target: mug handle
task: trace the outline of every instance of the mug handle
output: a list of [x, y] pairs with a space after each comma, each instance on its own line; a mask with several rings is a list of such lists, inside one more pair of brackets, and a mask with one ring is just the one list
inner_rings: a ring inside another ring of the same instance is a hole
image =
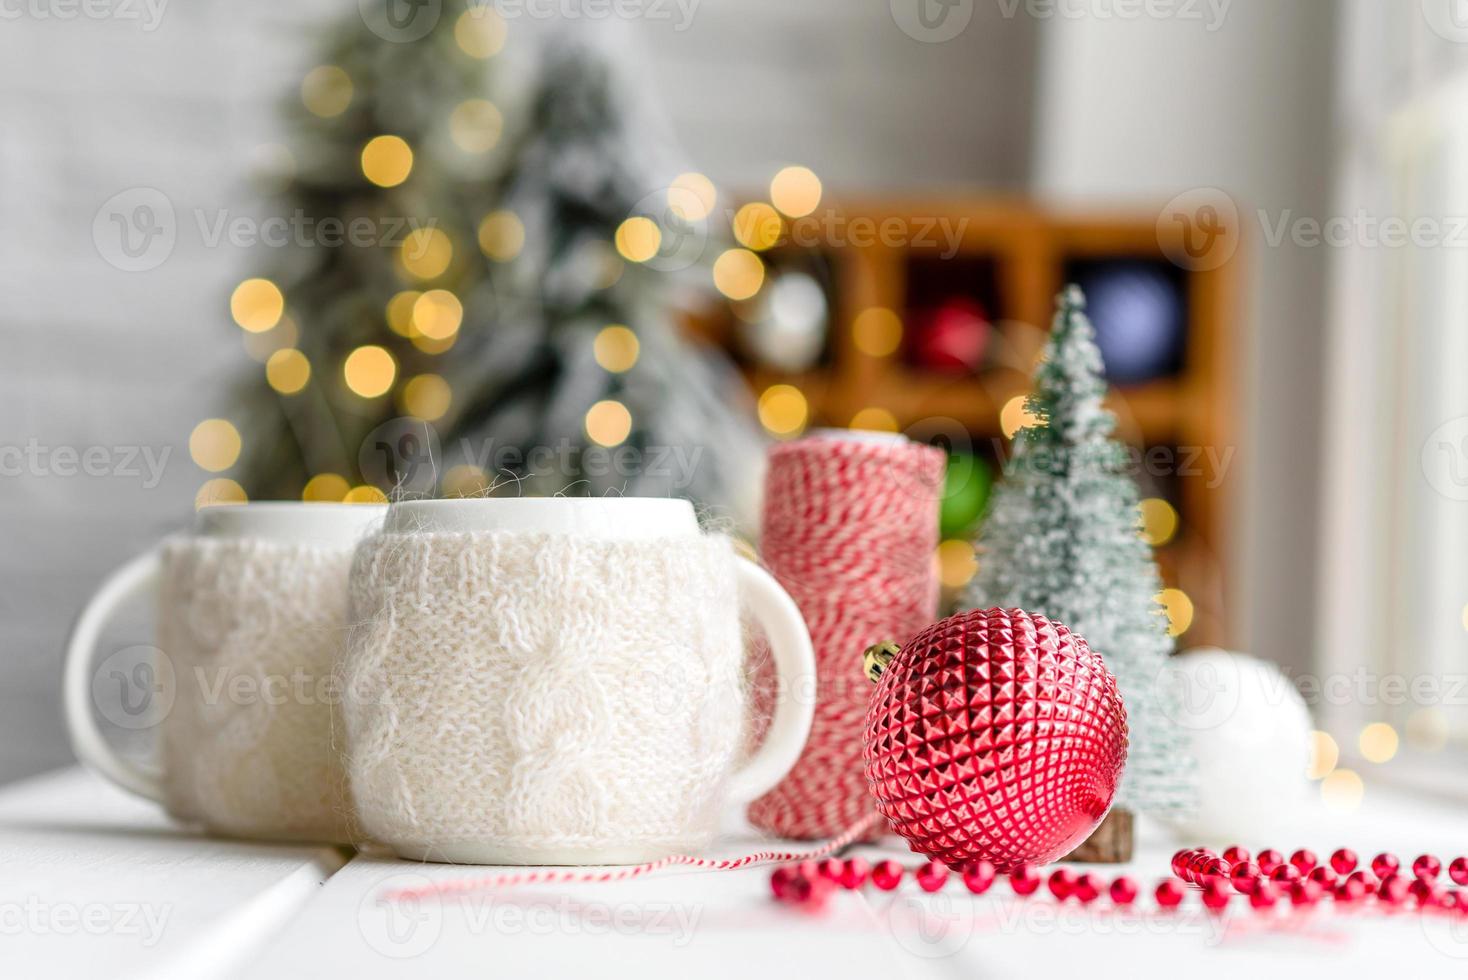
[[778, 694], [770, 727], [760, 748], [730, 778], [726, 793], [732, 802], [748, 803], [774, 788], [793, 767], [804, 748], [814, 719], [816, 664], [808, 628], [794, 601], [768, 572], [743, 556], [737, 556], [736, 568], [741, 601], [764, 630], [771, 650], [778, 679]]
[[92, 709], [92, 658], [102, 630], [120, 606], [157, 593], [161, 564], [159, 552], [155, 549], [137, 557], [112, 573], [82, 611], [74, 624], [66, 645], [63, 684], [64, 712], [73, 752], [86, 766], [128, 791], [159, 803], [165, 800], [160, 774], [143, 769], [117, 753], [104, 737]]

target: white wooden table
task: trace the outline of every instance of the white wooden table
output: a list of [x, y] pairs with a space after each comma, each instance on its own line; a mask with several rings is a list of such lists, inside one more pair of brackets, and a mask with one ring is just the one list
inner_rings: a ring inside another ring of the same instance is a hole
[[[676, 872], [619, 884], [533, 887], [409, 903], [385, 902], [383, 893], [395, 887], [482, 873], [484, 869], [418, 865], [324, 847], [257, 844], [212, 839], [172, 827], [153, 806], [133, 799], [79, 770], [68, 770], [0, 788], [0, 977], [320, 977], [458, 976], [515, 977], [621, 976], [685, 978], [724, 977], [1229, 977], [1407, 977], [1464, 976], [1468, 968], [1468, 919], [1337, 912], [1330, 908], [1262, 920], [1237, 904], [1220, 918], [1190, 905], [1182, 913], [1122, 913], [1041, 898], [1019, 901], [1003, 885], [976, 899], [954, 885], [931, 897], [908, 883], [896, 893], [838, 893], [822, 914], [803, 914], [767, 900], [767, 867], [724, 873]], [[1328, 849], [1344, 842], [1366, 855], [1379, 849], [1447, 855], [1468, 852], [1468, 822], [1460, 810], [1372, 790], [1365, 810], [1348, 820], [1311, 816], [1291, 839], [1267, 843]], [[1129, 871], [1149, 884], [1165, 871], [1174, 842], [1154, 831]], [[732, 840], [720, 850], [738, 854], [751, 842]]]

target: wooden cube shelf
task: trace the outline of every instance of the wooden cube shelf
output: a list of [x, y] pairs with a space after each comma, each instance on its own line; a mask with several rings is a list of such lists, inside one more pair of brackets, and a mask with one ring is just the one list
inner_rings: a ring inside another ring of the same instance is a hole
[[[1071, 213], [1011, 200], [849, 198], [823, 204], [817, 215], [789, 223], [780, 242], [763, 254], [773, 268], [795, 262], [824, 273], [830, 305], [830, 335], [818, 365], [792, 375], [753, 362], [737, 341], [741, 322], [732, 304], [722, 303], [691, 318], [691, 331], [734, 352], [754, 393], [782, 382], [802, 389], [810, 408], [810, 425], [846, 427], [862, 408], [884, 408], [904, 431], [941, 419], [940, 428], [963, 430], [974, 443], [1006, 444], [999, 417], [1006, 402], [1028, 391], [1030, 373], [1042, 349], [1057, 295], [1071, 270], [1088, 262], [1133, 261], [1157, 263], [1179, 278], [1185, 309], [1185, 337], [1177, 370], [1141, 383], [1113, 385], [1107, 401], [1118, 417], [1118, 438], [1167, 462], [1142, 493], [1167, 497], [1179, 513], [1179, 532], [1157, 552], [1166, 583], [1182, 589], [1194, 603], [1194, 620], [1182, 643], [1227, 643], [1223, 611], [1227, 585], [1222, 554], [1228, 531], [1228, 482], [1212, 466], [1234, 448], [1230, 330], [1238, 300], [1237, 257], [1218, 268], [1191, 271], [1168, 264], [1174, 232], [1158, 226], [1155, 213]], [[986, 307], [992, 326], [989, 357], [979, 370], [961, 374], [927, 370], [904, 357], [902, 348], [882, 357], [864, 353], [853, 340], [852, 321], [873, 306], [894, 310], [905, 324], [915, 302], [956, 282]], [[830, 228], [853, 229], [859, 225], [882, 233], [863, 237], [830, 234]]]

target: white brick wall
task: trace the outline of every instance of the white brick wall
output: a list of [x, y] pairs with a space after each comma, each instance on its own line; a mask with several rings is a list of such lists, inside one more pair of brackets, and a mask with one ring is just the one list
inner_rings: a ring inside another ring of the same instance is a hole
[[[171, 0], [153, 32], [135, 21], [38, 18], [0, 18], [0, 445], [173, 447], [162, 484], [145, 490], [135, 478], [0, 476], [0, 629], [0, 781], [69, 760], [59, 713], [60, 648], [70, 619], [107, 570], [190, 518], [192, 496], [204, 476], [187, 460], [186, 435], [201, 417], [223, 411], [224, 380], [247, 365], [225, 307], [229, 289], [258, 258], [234, 249], [204, 247], [186, 214], [194, 208], [251, 207], [244, 169], [256, 147], [275, 138], [273, 104], [299, 78], [317, 19], [354, 8], [353, 0]], [[810, 164], [838, 187], [1019, 182], [1027, 153], [1032, 24], [999, 20], [997, 5], [982, 5], [963, 37], [944, 45], [922, 45], [895, 29], [885, 0], [702, 0], [690, 29], [679, 34], [666, 24], [631, 24], [650, 54], [627, 59], [661, 94], [694, 163], [731, 185], [761, 184], [777, 165], [794, 160]], [[167, 261], [150, 272], [123, 273], [103, 261], [92, 238], [92, 217], [111, 195], [134, 186], [153, 186], [168, 195], [181, 219], [177, 245]], [[136, 626], [117, 641], [142, 642], [147, 633]]]

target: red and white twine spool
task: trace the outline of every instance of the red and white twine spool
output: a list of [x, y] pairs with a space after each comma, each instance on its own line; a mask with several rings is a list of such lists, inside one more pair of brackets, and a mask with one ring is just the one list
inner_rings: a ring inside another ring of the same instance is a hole
[[755, 826], [784, 838], [813, 839], [841, 833], [875, 812], [862, 766], [862, 727], [872, 688], [862, 672], [861, 651], [886, 639], [901, 643], [936, 619], [938, 586], [932, 555], [938, 542], [939, 502], [946, 461], [941, 451], [899, 436], [819, 434], [772, 449], [766, 482], [761, 550], [767, 567], [797, 603], [809, 626], [817, 662], [817, 700], [810, 738], [802, 756], [781, 784], [751, 805], [748, 817]]

